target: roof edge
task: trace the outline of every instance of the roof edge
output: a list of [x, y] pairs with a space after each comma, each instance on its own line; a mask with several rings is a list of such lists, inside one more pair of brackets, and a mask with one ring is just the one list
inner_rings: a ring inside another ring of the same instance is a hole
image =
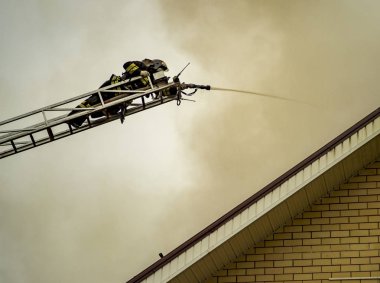
[[352, 126], [318, 150], [283, 174], [270, 183], [237, 206], [212, 223], [195, 235], [172, 251], [126, 282], [129, 283], [135, 283], [140, 282], [145, 279], [167, 263], [168, 263], [184, 251], [209, 234], [215, 231], [222, 225], [263, 197], [285, 182], [289, 179], [321, 157], [347, 138], [373, 121], [380, 116], [380, 107], [379, 107], [368, 115]]

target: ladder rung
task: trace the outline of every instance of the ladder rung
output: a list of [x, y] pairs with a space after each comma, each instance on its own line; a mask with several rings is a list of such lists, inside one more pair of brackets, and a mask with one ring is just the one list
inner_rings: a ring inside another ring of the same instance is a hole
[[17, 152], [17, 148], [13, 140], [10, 141], [13, 148], [16, 154]]
[[36, 143], [34, 138], [32, 134], [29, 135], [33, 144], [33, 146], [36, 146]]
[[54, 141], [54, 135], [51, 128], [50, 127], [46, 129], [48, 133], [49, 137], [51, 141]]

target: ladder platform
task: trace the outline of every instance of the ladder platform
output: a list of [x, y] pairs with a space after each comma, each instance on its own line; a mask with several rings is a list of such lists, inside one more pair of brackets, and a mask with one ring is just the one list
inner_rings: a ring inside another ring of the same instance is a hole
[[[0, 122], [0, 159], [37, 147], [104, 124], [152, 108], [171, 101], [181, 99], [180, 83], [176, 82], [154, 85], [150, 79], [150, 86], [141, 89], [131, 90], [127, 88], [131, 83], [142, 78], [139, 76], [86, 93], [18, 116], [4, 121]], [[94, 95], [98, 95], [101, 103], [82, 108], [75, 108], [80, 102]], [[78, 127], [71, 126], [72, 122], [79, 117], [85, 118], [85, 122]], [[107, 110], [112, 107], [118, 107], [125, 110], [112, 116]], [[104, 101], [102, 93], [115, 93], [115, 97]], [[93, 118], [89, 115], [96, 113], [103, 112], [104, 116], [97, 118]], [[167, 91], [176, 88], [176, 93]], [[70, 115], [73, 111], [78, 112]], [[124, 86], [125, 90], [120, 89]]]

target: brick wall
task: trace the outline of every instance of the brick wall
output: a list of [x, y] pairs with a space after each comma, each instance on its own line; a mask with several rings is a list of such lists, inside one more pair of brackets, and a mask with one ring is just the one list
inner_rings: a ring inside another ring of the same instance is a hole
[[351, 283], [360, 282], [380, 282], [380, 280], [357, 280], [329, 281], [329, 278], [362, 277], [380, 277], [380, 160], [360, 171], [358, 175], [350, 179], [348, 183], [341, 185], [339, 189], [333, 191], [327, 196], [323, 198], [261, 243], [253, 247], [242, 256], [209, 279], [206, 283], [239, 282], [307, 282], [311, 283], [328, 282], [347, 282]]

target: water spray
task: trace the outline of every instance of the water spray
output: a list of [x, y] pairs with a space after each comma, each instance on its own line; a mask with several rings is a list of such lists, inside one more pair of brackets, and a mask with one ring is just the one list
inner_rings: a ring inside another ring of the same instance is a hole
[[249, 94], [254, 95], [261, 96], [278, 99], [289, 101], [299, 102], [299, 101], [292, 99], [287, 98], [273, 95], [262, 93], [249, 91], [243, 90], [234, 89], [226, 88], [215, 87], [211, 87], [211, 90], [215, 90], [222, 91], [240, 93], [245, 94]]
[[[284, 97], [282, 97], [274, 95], [262, 93], [243, 90], [227, 88], [215, 87], [213, 87], [209, 85], [202, 85], [192, 84], [180, 83], [180, 82], [179, 78], [182, 73], [190, 64], [189, 62], [177, 75], [173, 77], [173, 82], [178, 83], [180, 84], [179, 91], [181, 93], [187, 96], [191, 96], [196, 93], [198, 89], [212, 90], [223, 91], [231, 93], [235, 92], [236, 93], [248, 94], [253, 95], [261, 96], [270, 98], [283, 100], [306, 104], [308, 104], [308, 103], [301, 101]], [[189, 93], [184, 92], [185, 89], [194, 89], [194, 91]], [[188, 100], [183, 98], [182, 98], [184, 100]]]
[[[187, 84], [183, 83], [181, 89], [181, 93], [188, 96], [192, 96], [193, 94], [197, 92], [198, 89], [212, 90], [228, 92], [229, 93], [237, 93], [253, 95], [266, 97], [270, 98], [277, 99], [294, 102], [306, 104], [308, 104], [308, 103], [301, 101], [284, 97], [282, 97], [274, 95], [262, 93], [243, 90], [227, 88], [215, 87], [213, 87], [209, 85], [205, 85]], [[195, 89], [193, 92], [189, 93], [184, 92], [185, 89]]]

